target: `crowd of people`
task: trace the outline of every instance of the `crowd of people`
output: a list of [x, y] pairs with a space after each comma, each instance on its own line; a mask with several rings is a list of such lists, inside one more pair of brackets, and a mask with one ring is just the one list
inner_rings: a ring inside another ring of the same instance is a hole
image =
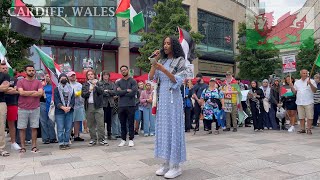
[[[60, 74], [57, 80], [57, 84], [53, 84], [49, 74], [40, 79], [36, 79], [34, 65], [25, 66], [26, 77], [9, 77], [6, 63], [1, 63], [0, 76], [0, 156], [10, 156], [9, 152], [5, 151], [5, 123], [8, 126], [11, 144], [11, 149], [26, 153], [26, 143], [31, 143], [31, 152], [35, 153], [39, 152], [37, 144], [39, 126], [41, 130], [42, 144], [58, 143], [61, 150], [69, 149], [72, 141], [85, 141], [80, 136], [81, 132], [90, 134], [89, 146], [101, 145], [108, 146], [108, 140], [116, 140], [120, 138], [119, 147], [128, 146], [133, 148], [135, 135], [141, 134], [145, 137], [156, 136], [155, 145], [155, 157], [167, 160], [155, 174], [169, 178], [173, 178], [181, 174], [180, 163], [186, 161], [185, 133], [193, 131], [195, 133], [200, 130], [200, 120], [203, 120], [203, 129], [209, 134], [219, 135], [219, 130], [237, 132], [239, 127], [250, 127], [253, 120], [253, 131], [274, 130], [287, 130], [294, 133], [298, 115], [301, 129], [297, 132], [311, 134], [312, 126], [317, 126], [318, 118], [320, 111], [320, 75], [316, 74], [313, 79], [308, 78], [308, 70], [300, 70], [301, 79], [295, 81], [290, 75], [283, 79], [277, 78], [263, 80], [260, 88], [257, 81], [253, 81], [248, 85], [235, 78], [231, 72], [226, 72], [224, 80], [211, 78], [208, 84], [204, 83], [203, 77], [200, 73], [196, 75], [197, 83], [193, 84], [191, 79], [186, 79], [184, 54], [177, 38], [173, 37], [166, 37], [163, 41], [163, 49], [154, 52], [156, 60], [152, 65], [149, 74], [150, 81], [137, 83], [129, 74], [129, 68], [124, 65], [119, 68], [123, 77], [114, 82], [110, 81], [110, 74], [106, 71], [102, 71], [99, 79], [94, 70], [87, 70], [86, 75], [86, 82], [82, 84], [78, 82], [74, 71]], [[286, 118], [290, 119], [290, 128], [286, 128]], [[242, 122], [240, 115], [244, 112], [247, 115]], [[212, 122], [215, 122], [215, 131], [212, 131]], [[152, 112], [156, 101], [156, 112]], [[286, 114], [280, 117], [280, 110]], [[304, 127], [307, 118], [307, 128]], [[158, 88], [154, 88], [155, 83]]]

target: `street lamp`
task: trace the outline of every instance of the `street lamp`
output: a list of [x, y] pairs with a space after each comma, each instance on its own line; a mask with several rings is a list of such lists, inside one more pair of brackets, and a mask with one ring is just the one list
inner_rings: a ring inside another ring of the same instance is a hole
[[206, 37], [207, 51], [208, 53], [208, 31], [207, 33], [208, 29], [208, 25], [210, 25], [206, 22], [202, 24], [203, 27], [205, 31]]

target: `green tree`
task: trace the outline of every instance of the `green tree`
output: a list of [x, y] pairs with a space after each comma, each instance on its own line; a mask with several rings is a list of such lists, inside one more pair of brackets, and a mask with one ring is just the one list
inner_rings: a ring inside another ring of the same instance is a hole
[[279, 50], [275, 48], [273, 49], [257, 49], [259, 50], [248, 48], [246, 45], [245, 39], [246, 35], [246, 23], [239, 23], [238, 35], [239, 39], [237, 43], [237, 47], [239, 50], [239, 55], [237, 55], [236, 60], [239, 64], [238, 68], [240, 69], [238, 76], [242, 79], [252, 80], [256, 80], [260, 81], [268, 77], [276, 71], [274, 70], [281, 68], [281, 62], [279, 58]]
[[[316, 43], [314, 39], [312, 38], [307, 39], [309, 40], [304, 41], [300, 47], [300, 50], [297, 56], [297, 61], [296, 59], [297, 67], [297, 72], [293, 74], [295, 78], [299, 78], [300, 76], [299, 74], [300, 70], [305, 69], [309, 70], [311, 72], [312, 67], [317, 57], [317, 55], [319, 52], [319, 43]], [[320, 72], [320, 68], [317, 66], [316, 65], [313, 74], [313, 75]], [[310, 45], [312, 45], [315, 47], [312, 49], [310, 49]]]
[[[17, 33], [10, 30], [9, 25], [10, 21], [10, 17], [8, 13], [8, 10], [11, 6], [11, 0], [3, 0], [0, 5], [0, 40], [6, 48], [7, 52], [7, 58], [10, 65], [17, 71], [22, 71], [24, 66], [33, 62], [27, 58], [29, 55], [29, 47], [33, 45], [34, 44], [41, 44], [41, 41], [37, 41], [23, 36]], [[29, 8], [33, 5], [27, 4], [26, 4]]]
[[[140, 55], [137, 59], [138, 59], [137, 67], [142, 68], [143, 71], [148, 72], [150, 68], [150, 63], [147, 57], [152, 54], [154, 50], [161, 48], [163, 38], [167, 36], [173, 35], [177, 36], [179, 34], [176, 30], [178, 26], [190, 32], [191, 28], [189, 21], [189, 18], [186, 12], [182, 6], [182, 0], [168, 0], [165, 2], [160, 2], [154, 5], [154, 8], [157, 15], [153, 18], [151, 23], [149, 27], [155, 31], [149, 32], [145, 32], [141, 33], [142, 37], [140, 41], [145, 43], [143, 47], [139, 48]], [[200, 42], [203, 37], [204, 36], [199, 33], [192, 32], [190, 33], [196, 44]]]

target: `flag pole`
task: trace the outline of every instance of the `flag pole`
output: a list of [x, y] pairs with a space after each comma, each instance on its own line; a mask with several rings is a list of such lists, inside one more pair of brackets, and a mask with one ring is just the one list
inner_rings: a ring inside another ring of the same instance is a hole
[[313, 65], [312, 68], [309, 78], [311, 78], [315, 68], [316, 62], [319, 56], [320, 52], [318, 52], [318, 53], [315, 60]]

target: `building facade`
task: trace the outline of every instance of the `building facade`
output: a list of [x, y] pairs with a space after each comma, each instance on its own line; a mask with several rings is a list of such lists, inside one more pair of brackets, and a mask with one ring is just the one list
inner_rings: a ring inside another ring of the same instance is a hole
[[[117, 72], [120, 65], [128, 65], [133, 71], [134, 75], [140, 75], [144, 73], [139, 68], [135, 67], [136, 59], [139, 55], [138, 48], [143, 45], [140, 41], [140, 37], [136, 34], [130, 34], [128, 21], [120, 18], [112, 17], [69, 17], [61, 18], [52, 16], [39, 19], [46, 29], [43, 35], [44, 45], [40, 47], [46, 52], [51, 55], [58, 64], [69, 64], [74, 71], [81, 72], [84, 67], [88, 64], [92, 64], [92, 68], [98, 71], [105, 70]], [[236, 46], [237, 38], [238, 23], [245, 21], [246, 14], [246, 10], [250, 10], [254, 13], [258, 14], [259, 10], [259, 0], [184, 0], [183, 3], [190, 20], [192, 31], [197, 31], [206, 36], [197, 47], [200, 57], [193, 62], [195, 66], [195, 73], [201, 72], [205, 75], [212, 76], [223, 76], [226, 71], [231, 71], [235, 73], [236, 69], [234, 57], [237, 52]], [[35, 1], [29, 0], [33, 5], [38, 6], [117, 6], [117, 0], [98, 0], [94, 1], [76, 0], [65, 1], [63, 0], [41, 0]], [[136, 0], [132, 2], [135, 7], [139, 7], [144, 13], [146, 25], [145, 31], [150, 31], [148, 27], [155, 13], [152, 6], [159, 0]], [[37, 68], [42, 69], [39, 58], [36, 53], [32, 53], [31, 59], [35, 62]], [[31, 48], [31, 52], [35, 51]]]

